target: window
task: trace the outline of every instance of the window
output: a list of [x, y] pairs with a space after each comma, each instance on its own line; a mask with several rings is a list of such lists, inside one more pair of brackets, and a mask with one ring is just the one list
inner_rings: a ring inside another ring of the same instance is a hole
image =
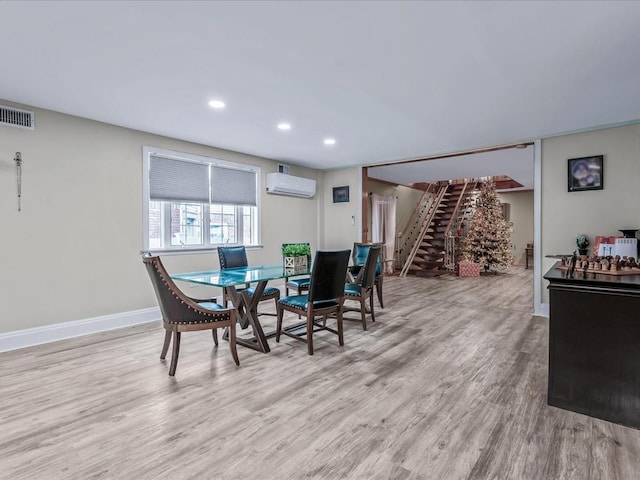
[[143, 151], [144, 175], [144, 250], [174, 250], [214, 248], [219, 245], [241, 245], [250, 246], [259, 244], [259, 227], [258, 182], [260, 171], [258, 167], [232, 163], [210, 158], [145, 147]]

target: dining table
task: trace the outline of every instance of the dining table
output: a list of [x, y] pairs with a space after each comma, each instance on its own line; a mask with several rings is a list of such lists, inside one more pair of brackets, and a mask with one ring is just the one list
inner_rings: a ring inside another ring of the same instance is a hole
[[[237, 344], [265, 353], [270, 351], [267, 338], [275, 336], [275, 331], [265, 333], [259, 320], [257, 308], [264, 289], [270, 280], [284, 279], [293, 276], [310, 274], [310, 270], [303, 272], [296, 270], [295, 274], [281, 264], [270, 264], [268, 265], [255, 265], [224, 269], [179, 273], [170, 275], [172, 280], [202, 285], [218, 287], [226, 289], [228, 295], [237, 311], [238, 322], [242, 329], [252, 328], [253, 336], [249, 338], [237, 337]], [[251, 296], [245, 287], [248, 284], [255, 284], [255, 290]]]

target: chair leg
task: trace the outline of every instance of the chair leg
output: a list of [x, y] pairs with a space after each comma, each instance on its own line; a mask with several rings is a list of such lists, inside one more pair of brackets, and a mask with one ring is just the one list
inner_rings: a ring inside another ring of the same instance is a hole
[[361, 315], [361, 319], [363, 330], [367, 331], [366, 318], [366, 309], [365, 302], [366, 304], [366, 299], [361, 293], [360, 297], [360, 301], [361, 305], [360, 309]]
[[314, 321], [313, 323], [314, 316], [312, 315], [307, 314], [307, 341], [308, 353], [309, 355], [313, 355], [313, 339]]
[[173, 331], [173, 347], [172, 358], [169, 373], [170, 376], [174, 376], [177, 366], [180, 346], [181, 332], [177, 331]]
[[277, 316], [276, 337], [276, 342], [279, 342], [282, 329], [282, 325], [284, 309], [278, 305], [277, 306]]
[[217, 329], [215, 328], [213, 328], [212, 331], [213, 340], [216, 347], [218, 346], [218, 342]]
[[380, 282], [376, 283], [376, 290], [378, 298], [379, 303], [381, 308], [384, 308], [383, 300], [383, 296], [382, 281], [378, 281]]
[[230, 351], [236, 365], [239, 366], [239, 360], [237, 352], [236, 341], [236, 327], [235, 323], [232, 323], [229, 328], [229, 343]]
[[344, 346], [343, 325], [343, 313], [342, 308], [339, 308], [337, 312], [337, 325], [339, 344], [340, 346]]
[[369, 295], [370, 303], [370, 307], [372, 322], [375, 322], [374, 305], [374, 293], [372, 288]]
[[171, 336], [172, 332], [170, 330], [166, 330], [165, 333], [165, 337], [163, 347], [161, 352], [160, 359], [164, 360], [166, 357], [167, 352], [170, 344]]

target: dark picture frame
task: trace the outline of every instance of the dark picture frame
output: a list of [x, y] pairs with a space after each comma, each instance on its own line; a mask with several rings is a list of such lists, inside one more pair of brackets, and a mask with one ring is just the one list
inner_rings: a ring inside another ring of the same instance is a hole
[[349, 202], [349, 186], [343, 186], [339, 187], [333, 187], [333, 203], [345, 203]]
[[597, 156], [582, 157], [578, 158], [568, 159], [568, 192], [595, 190], [602, 190], [604, 185], [603, 155], [595, 155]]

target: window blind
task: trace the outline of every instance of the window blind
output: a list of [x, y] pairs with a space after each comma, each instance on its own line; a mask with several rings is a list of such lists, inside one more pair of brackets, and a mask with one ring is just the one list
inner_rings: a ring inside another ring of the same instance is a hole
[[209, 165], [178, 160], [163, 157], [151, 156], [149, 176], [150, 186], [150, 199], [157, 201], [181, 201], [188, 202], [209, 203]]
[[256, 175], [255, 171], [240, 170], [211, 165], [211, 203], [219, 203], [232, 205], [253, 206], [257, 206], [256, 191]]

